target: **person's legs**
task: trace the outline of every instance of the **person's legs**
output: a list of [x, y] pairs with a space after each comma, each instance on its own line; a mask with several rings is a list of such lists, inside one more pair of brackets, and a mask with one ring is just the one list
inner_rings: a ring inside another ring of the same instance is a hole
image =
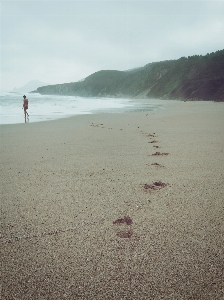
[[27, 113], [25, 107], [24, 110], [24, 114], [25, 122], [26, 124], [26, 115]]

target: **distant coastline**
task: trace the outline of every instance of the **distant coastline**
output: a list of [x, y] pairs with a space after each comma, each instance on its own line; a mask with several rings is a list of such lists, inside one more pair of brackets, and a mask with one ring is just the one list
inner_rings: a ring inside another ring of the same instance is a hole
[[23, 86], [19, 88], [16, 88], [16, 87], [10, 92], [17, 93], [27, 93], [32, 91], [40, 87], [48, 85], [47, 83], [42, 82], [38, 80], [31, 80], [33, 81], [29, 81], [28, 83]]
[[170, 60], [150, 63], [142, 67], [126, 71], [110, 70], [102, 70], [90, 75], [82, 81], [52, 85], [42, 86], [33, 91], [44, 95], [61, 95], [87, 97], [102, 97], [144, 99], [156, 98], [159, 99], [174, 99], [187, 100], [224, 101], [224, 50], [220, 50], [203, 56], [198, 55], [183, 57], [177, 60]]

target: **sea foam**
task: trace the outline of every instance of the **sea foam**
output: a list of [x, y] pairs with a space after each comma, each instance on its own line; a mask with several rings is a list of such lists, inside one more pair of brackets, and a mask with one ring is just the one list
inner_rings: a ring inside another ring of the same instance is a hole
[[[36, 93], [27, 93], [26, 95], [29, 101], [29, 106], [28, 110], [29, 116], [29, 122], [37, 122], [69, 117], [82, 114], [89, 114], [106, 112], [115, 113], [138, 110], [145, 110], [145, 104], [130, 99], [116, 98], [87, 98], [72, 96], [44, 95]], [[22, 94], [6, 92], [0, 91], [0, 103], [1, 107], [0, 116], [0, 124], [15, 124], [24, 122], [24, 116], [22, 107], [23, 105], [23, 99]], [[147, 110], [154, 110], [159, 106], [147, 104]]]

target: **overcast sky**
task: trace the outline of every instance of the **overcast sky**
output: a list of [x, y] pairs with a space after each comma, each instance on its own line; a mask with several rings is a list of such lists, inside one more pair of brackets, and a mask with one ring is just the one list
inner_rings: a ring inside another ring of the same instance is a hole
[[41, 1], [19, 1], [1, 0], [1, 90], [11, 90], [15, 87], [19, 88], [29, 81], [37, 79], [50, 84], [78, 81], [99, 70], [125, 70], [143, 66], [151, 62], [175, 59], [196, 54], [202, 55], [224, 49], [224, 0], [220, 1], [212, 0], [208, 1], [158, 0], [154, 1], [146, 0], [116, 0], [62, 1], [47, 0]]

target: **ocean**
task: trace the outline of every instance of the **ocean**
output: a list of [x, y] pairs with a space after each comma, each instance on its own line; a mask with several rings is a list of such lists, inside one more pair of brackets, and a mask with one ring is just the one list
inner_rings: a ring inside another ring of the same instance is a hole
[[[161, 105], [145, 103], [133, 99], [115, 98], [86, 98], [74, 96], [43, 95], [36, 93], [26, 93], [26, 97], [28, 98], [29, 102], [28, 115], [29, 113], [29, 122], [38, 122], [69, 117], [82, 114], [107, 113], [122, 113], [130, 111], [135, 111], [154, 110], [158, 109]], [[13, 124], [24, 123], [23, 102], [23, 94], [0, 91], [0, 124]]]

